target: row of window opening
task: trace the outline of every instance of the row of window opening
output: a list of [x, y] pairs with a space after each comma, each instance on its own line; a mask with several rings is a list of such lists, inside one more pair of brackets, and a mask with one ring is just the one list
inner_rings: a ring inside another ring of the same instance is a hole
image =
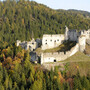
[[[58, 39], [56, 40], [55, 41], [55, 42], [60, 40]], [[50, 41], [52, 41], [51, 39]], [[47, 41], [47, 40], [46, 39], [46, 41]]]

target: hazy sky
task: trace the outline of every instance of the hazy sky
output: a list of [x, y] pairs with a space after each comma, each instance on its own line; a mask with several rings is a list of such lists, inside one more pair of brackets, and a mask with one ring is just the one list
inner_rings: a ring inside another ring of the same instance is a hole
[[80, 10], [89, 11], [90, 13], [90, 0], [32, 0], [37, 2], [40, 3], [41, 3], [50, 7], [50, 8], [57, 9], [76, 9]]

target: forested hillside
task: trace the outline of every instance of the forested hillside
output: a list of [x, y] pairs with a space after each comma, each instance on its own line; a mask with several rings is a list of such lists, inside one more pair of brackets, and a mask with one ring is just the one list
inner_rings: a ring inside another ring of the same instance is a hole
[[80, 10], [70, 9], [67, 11], [71, 11], [82, 14], [83, 16], [87, 18], [88, 17], [90, 17], [90, 12]]
[[50, 34], [56, 33], [56, 34], [60, 33], [64, 33], [65, 25], [66, 25], [71, 29], [79, 29], [77, 30], [84, 29], [88, 29], [90, 26], [90, 18], [86, 18], [82, 13], [77, 13], [73, 11], [58, 10], [54, 10], [49, 8], [44, 5], [39, 4], [35, 2], [33, 2], [21, 0], [17, 2], [14, 0], [15, 1], [6, 0], [8, 1], [0, 2], [0, 46], [6, 47], [9, 44], [15, 43], [17, 39], [22, 40], [30, 40], [32, 36], [33, 37], [35, 38], [39, 37], [41, 38], [43, 34], [47, 33]]
[[63, 65], [57, 67], [56, 66], [54, 70], [51, 69], [51, 71], [45, 70], [42, 66], [33, 64], [30, 61], [30, 57], [29, 52], [24, 50], [20, 47], [13, 46], [11, 45], [12, 46], [5, 48], [7, 49], [0, 49], [0, 90], [90, 90], [90, 82], [89, 61], [87, 62], [72, 63], [68, 63], [64, 64], [63, 69], [64, 67], [63, 71], [59, 69]]
[[[76, 29], [80, 30], [81, 29], [88, 29], [89, 26], [90, 28], [90, 20], [89, 16], [87, 19], [87, 14], [83, 15], [83, 13], [71, 11], [59, 10], [53, 10], [43, 5], [39, 4], [35, 2], [26, 1], [22, 0], [16, 2], [15, 0], [14, 1], [6, 0], [8, 1], [0, 2], [0, 90], [90, 90], [90, 83], [89, 62], [80, 62], [79, 64], [77, 63], [66, 63], [64, 64], [59, 67], [55, 67], [55, 69], [53, 70], [51, 69], [50, 71], [45, 69], [44, 67], [39, 64], [32, 64], [30, 61], [30, 55], [29, 51], [27, 51], [21, 48], [22, 47], [17, 47], [15, 43], [17, 39], [22, 40], [30, 40], [32, 37], [37, 38], [41, 38], [43, 34], [47, 33], [51, 34], [56, 33], [64, 33], [65, 25], [66, 25], [71, 29], [75, 28]], [[58, 69], [62, 66], [63, 68], [62, 70]]]

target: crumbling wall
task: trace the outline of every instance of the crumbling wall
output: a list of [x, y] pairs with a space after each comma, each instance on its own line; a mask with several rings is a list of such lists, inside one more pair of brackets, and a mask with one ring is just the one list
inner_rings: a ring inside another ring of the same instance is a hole
[[19, 46], [21, 42], [20, 40], [17, 40], [16, 43], [17, 46]]
[[33, 39], [30, 41], [25, 41], [21, 42], [20, 40], [17, 40], [17, 46], [20, 46], [26, 50], [28, 50], [32, 51], [36, 49], [37, 47], [38, 49], [38, 45], [37, 42]]
[[79, 46], [79, 51], [84, 52], [86, 44], [86, 36], [85, 35], [81, 35], [78, 40]]
[[48, 53], [42, 53], [41, 56], [41, 64], [45, 63], [52, 62], [62, 61], [75, 54], [79, 49], [79, 45], [77, 44], [69, 51], [64, 52], [60, 52]]
[[77, 43], [72, 49], [71, 47], [70, 53], [71, 51], [70, 56], [74, 55], [78, 50], [79, 52], [79, 44]]
[[42, 50], [53, 48], [57, 47], [61, 44], [63, 43], [64, 39], [64, 35], [62, 34], [55, 34], [51, 35], [45, 34], [47, 35], [43, 35], [42, 42]]

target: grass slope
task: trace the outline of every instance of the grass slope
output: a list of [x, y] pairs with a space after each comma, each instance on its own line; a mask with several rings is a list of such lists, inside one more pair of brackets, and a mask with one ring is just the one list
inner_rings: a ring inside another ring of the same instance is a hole
[[59, 46], [55, 48], [51, 49], [44, 50], [44, 52], [64, 52], [70, 50], [74, 45], [75, 47], [76, 42], [68, 41], [66, 42], [65, 42]]
[[78, 71], [79, 71], [81, 76], [89, 74], [87, 75], [90, 75], [90, 57], [86, 56], [84, 53], [78, 52], [76, 54], [70, 57], [64, 61], [62, 62], [70, 64], [68, 66], [68, 74], [71, 75], [71, 76], [76, 74], [77, 72]]
[[64, 52], [70, 50], [74, 45], [75, 47], [76, 42], [68, 41], [70, 42], [66, 41], [68, 42], [65, 42], [57, 47], [55, 48], [43, 50], [40, 49], [42, 48], [39, 48], [35, 51], [38, 53], [42, 52], [47, 53], [60, 52]]
[[90, 57], [86, 56], [84, 53], [78, 52], [76, 54], [70, 57], [63, 62], [73, 62], [86, 61], [90, 61]]
[[76, 74], [77, 72], [78, 71], [79, 71], [81, 76], [89, 74], [87, 75], [90, 75], [90, 62], [86, 61], [88, 62], [70, 62], [68, 67], [68, 71], [71, 76]]

